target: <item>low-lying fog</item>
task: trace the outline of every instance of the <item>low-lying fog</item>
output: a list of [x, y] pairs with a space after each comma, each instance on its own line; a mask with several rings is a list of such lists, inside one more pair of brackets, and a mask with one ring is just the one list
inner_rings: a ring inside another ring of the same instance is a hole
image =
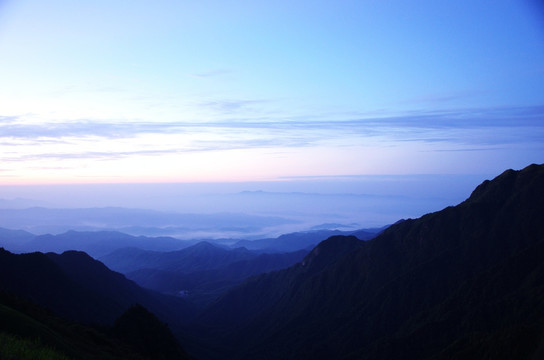
[[[221, 183], [63, 185], [21, 186], [0, 186], [0, 227], [26, 230], [36, 234], [59, 233], [69, 230], [118, 230], [134, 235], [167, 235], [184, 239], [195, 238], [258, 238], [274, 236], [289, 232], [328, 228], [347, 230], [383, 226], [404, 218], [416, 217], [463, 201], [477, 185], [488, 177], [481, 175], [418, 175], [398, 176], [365, 176], [338, 178], [302, 178], [271, 182]], [[136, 211], [127, 209], [154, 210], [150, 211]]]

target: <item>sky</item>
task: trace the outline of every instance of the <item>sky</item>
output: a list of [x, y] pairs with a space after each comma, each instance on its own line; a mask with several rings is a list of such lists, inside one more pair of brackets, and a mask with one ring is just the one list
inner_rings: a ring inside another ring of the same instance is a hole
[[0, 185], [55, 184], [287, 181], [292, 179], [370, 175], [451, 174], [498, 174], [504, 170], [542, 162], [544, 150], [544, 13], [536, 1], [479, 0], [441, 1], [362, 0], [356, 1], [142, 1], [0, 0]]

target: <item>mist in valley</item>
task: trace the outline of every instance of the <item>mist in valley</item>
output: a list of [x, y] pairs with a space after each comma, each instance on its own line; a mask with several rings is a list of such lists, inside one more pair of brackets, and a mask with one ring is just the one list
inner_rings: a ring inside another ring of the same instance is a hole
[[412, 218], [462, 201], [474, 186], [485, 179], [485, 175], [411, 175], [407, 176], [365, 176], [349, 178], [288, 180], [272, 182], [224, 183], [117, 184], [34, 186], [0, 186], [0, 227], [25, 230], [38, 235], [48, 233], [57, 234], [70, 230], [86, 231], [113, 230], [133, 235], [170, 236], [184, 240], [229, 238], [252, 239], [278, 236], [289, 232], [325, 229], [351, 230], [384, 226], [405, 218]]

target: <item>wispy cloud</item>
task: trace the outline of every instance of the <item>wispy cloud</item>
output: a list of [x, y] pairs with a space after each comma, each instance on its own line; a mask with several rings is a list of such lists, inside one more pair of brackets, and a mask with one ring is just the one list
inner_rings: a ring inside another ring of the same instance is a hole
[[452, 149], [444, 149], [432, 150], [435, 152], [474, 152], [487, 151], [491, 151], [504, 150], [504, 148], [500, 147], [484, 147], [480, 148], [472, 148]]
[[[382, 141], [383, 145], [393, 142], [455, 143], [463, 146], [463, 151], [482, 151], [508, 144], [528, 142], [542, 142], [544, 138], [544, 106], [528, 107], [475, 109], [434, 112], [414, 112], [398, 116], [337, 119], [320, 117], [271, 117], [222, 118], [218, 120], [173, 122], [151, 122], [95, 121], [91, 119], [82, 119], [69, 122], [37, 122], [34, 118], [28, 119], [24, 116], [0, 116], [0, 146], [4, 147], [1, 161], [16, 161], [36, 159], [106, 159], [139, 156], [149, 156], [187, 152], [241, 149], [315, 146], [325, 142], [335, 142], [340, 147], [344, 139], [362, 142], [372, 139]], [[82, 151], [80, 145], [85, 140], [87, 149], [94, 143], [113, 143], [121, 140], [132, 141], [132, 146], [121, 151]], [[204, 105], [227, 111], [256, 104], [260, 101], [216, 101]], [[64, 147], [55, 151], [47, 151], [33, 145], [43, 145], [58, 144]], [[16, 148], [21, 145], [32, 147], [32, 151], [23, 151]], [[460, 151], [454, 147], [440, 150], [435, 151]], [[139, 141], [143, 143], [143, 148], [138, 149], [134, 144]], [[164, 143], [165, 136], [170, 139], [168, 143]]]
[[267, 102], [266, 100], [212, 100], [214, 101], [209, 101], [201, 103], [200, 106], [205, 108], [224, 113], [231, 113], [238, 110], [245, 109], [254, 105], [261, 104]]
[[275, 139], [253, 139], [248, 139], [217, 140], [213, 141], [199, 140], [183, 145], [166, 147], [161, 148], [162, 144], [154, 144], [158, 148], [143, 150], [125, 150], [121, 151], [117, 150], [105, 151], [86, 151], [79, 149], [77, 145], [73, 146], [64, 147], [65, 151], [47, 152], [36, 149], [30, 152], [18, 151], [6, 152], [0, 153], [0, 161], [5, 164], [10, 163], [17, 163], [46, 160], [53, 161], [78, 160], [92, 160], [101, 161], [116, 160], [126, 158], [159, 156], [199, 152], [220, 151], [269, 147], [285, 147], [304, 146], [308, 145], [301, 142], [293, 143], [292, 140], [279, 138]]
[[363, 120], [369, 125], [393, 127], [420, 128], [461, 129], [466, 129], [496, 127], [513, 127], [544, 126], [544, 106], [532, 106], [528, 107], [488, 108], [482, 108], [465, 109], [445, 111], [416, 111], [399, 116], [383, 117]]
[[5, 124], [7, 123], [11, 123], [17, 121], [19, 118], [19, 116], [0, 116], [0, 123]]
[[[85, 119], [64, 122], [26, 121], [23, 116], [0, 116], [0, 138], [49, 138], [94, 136], [108, 138], [132, 137], [141, 134], [149, 134], [182, 133], [202, 129], [214, 130], [219, 129], [280, 129], [292, 131], [299, 130], [317, 130], [338, 131], [349, 130], [358, 133], [371, 135], [394, 129], [403, 129], [407, 132], [417, 129], [464, 129], [544, 127], [544, 106], [532, 107], [475, 109], [434, 112], [414, 112], [396, 116], [338, 119], [333, 118], [316, 120], [320, 116], [288, 117], [263, 117], [245, 118], [235, 117], [216, 120], [168, 122], [136, 121], [132, 122]], [[228, 110], [235, 109], [263, 102], [263, 100], [213, 101], [201, 105]]]
[[88, 159], [103, 160], [116, 159], [135, 156], [150, 155], [162, 155], [172, 153], [174, 150], [142, 150], [140, 151], [113, 151], [107, 152], [95, 151], [66, 153], [46, 153], [22, 154], [2, 157], [2, 161], [6, 162], [11, 161], [15, 162], [20, 161], [42, 160], [46, 159], [51, 160], [69, 160], [74, 159], [79, 160]]

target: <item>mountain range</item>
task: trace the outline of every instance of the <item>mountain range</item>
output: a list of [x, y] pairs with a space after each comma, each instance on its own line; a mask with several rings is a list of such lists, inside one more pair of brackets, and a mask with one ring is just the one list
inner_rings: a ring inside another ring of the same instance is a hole
[[147, 250], [162, 251], [178, 250], [194, 244], [194, 241], [184, 241], [170, 237], [157, 237], [135, 236], [115, 231], [75, 231], [71, 230], [61, 234], [55, 235], [50, 234], [38, 235], [34, 235], [25, 231], [2, 229], [0, 227], [0, 244], [12, 251], [21, 253], [35, 251], [60, 253], [70, 250], [76, 250], [85, 252], [94, 257], [99, 257], [110, 253], [120, 248], [132, 246]]
[[[198, 359], [437, 359], [521, 359], [534, 360], [544, 358], [544, 165], [531, 165], [520, 171], [509, 170], [479, 185], [464, 202], [418, 218], [400, 221], [366, 242], [355, 236], [335, 235], [321, 242], [287, 268], [251, 272], [251, 268], [267, 261], [262, 255], [295, 256], [291, 253], [261, 254], [245, 249], [224, 249], [205, 242], [183, 250], [163, 253], [135, 250], [134, 259], [140, 256], [146, 267], [122, 269], [133, 276], [153, 265], [155, 273], [139, 274], [149, 276], [150, 285], [169, 281], [187, 287], [189, 274], [200, 274], [204, 288], [232, 266], [232, 273], [247, 274], [222, 289], [196, 307], [185, 298], [171, 296], [144, 289], [82, 252], [13, 254], [5, 250], [0, 251], [0, 289], [49, 309], [71, 321], [102, 324], [110, 329], [118, 324], [123, 313], [137, 302], [146, 308], [132, 307], [129, 317], [149, 319], [148, 310], [171, 329], [188, 353]], [[140, 331], [128, 335], [132, 318], [116, 327], [124, 335], [115, 335], [115, 330], [101, 331], [143, 357], [153, 358], [151, 347], [136, 349]], [[22, 312], [7, 304], [0, 308], [3, 319], [17, 310], [24, 317], [44, 323], [34, 312]], [[17, 334], [14, 324], [8, 330], [8, 334]], [[13, 235], [25, 238], [26, 234], [18, 232]]]
[[[119, 249], [99, 258], [108, 267], [123, 274], [143, 287], [166, 293], [185, 297], [201, 305], [206, 304], [215, 299], [219, 294], [253, 276], [286, 268], [302, 260], [312, 247], [333, 234], [354, 234], [366, 240], [376, 236], [380, 229], [345, 232], [337, 230], [319, 230], [286, 234], [274, 239], [250, 240], [239, 241], [228, 247], [203, 241], [181, 250], [167, 252], [149, 251], [131, 247]], [[249, 251], [247, 247], [255, 250]]]
[[[96, 258], [101, 258], [119, 249], [130, 248], [159, 252], [170, 252], [187, 248], [202, 242], [212, 243], [220, 247], [235, 249], [244, 247], [253, 251], [266, 253], [298, 251], [304, 249], [309, 250], [323, 240], [333, 235], [354, 235], [363, 240], [370, 239], [386, 227], [378, 229], [362, 229], [351, 231], [329, 230], [317, 230], [285, 234], [275, 238], [271, 238], [252, 240], [243, 240], [227, 238], [222, 238], [203, 240], [196, 239], [190, 240], [181, 240], [176, 238], [164, 236], [158, 237], [136, 236], [116, 231], [78, 231], [70, 230], [64, 233], [54, 235], [50, 234], [36, 235], [23, 230], [15, 230], [0, 228], [0, 245], [10, 251], [20, 253], [37, 251], [61, 253], [70, 250], [83, 251]], [[116, 257], [122, 259], [122, 253], [117, 253]], [[126, 250], [129, 257], [133, 255], [130, 250]]]

